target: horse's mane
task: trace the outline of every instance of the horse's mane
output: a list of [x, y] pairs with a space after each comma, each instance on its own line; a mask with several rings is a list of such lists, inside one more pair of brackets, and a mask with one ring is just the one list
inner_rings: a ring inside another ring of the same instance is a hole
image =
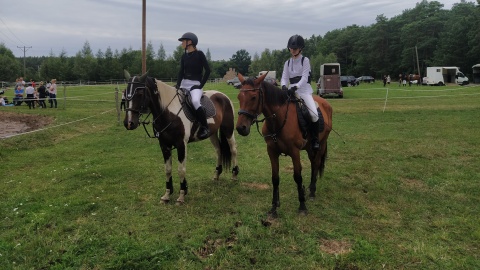
[[166, 107], [171, 100], [173, 100], [176, 94], [176, 90], [174, 87], [152, 77], [147, 77], [146, 81], [146, 85], [153, 90], [158, 90], [161, 104], [162, 108]]

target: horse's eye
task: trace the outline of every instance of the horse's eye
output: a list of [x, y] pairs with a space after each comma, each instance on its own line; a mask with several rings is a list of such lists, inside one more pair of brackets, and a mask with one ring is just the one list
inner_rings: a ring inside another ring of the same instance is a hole
[[252, 96], [251, 98], [251, 102], [252, 101], [256, 100], [257, 97], [256, 96]]

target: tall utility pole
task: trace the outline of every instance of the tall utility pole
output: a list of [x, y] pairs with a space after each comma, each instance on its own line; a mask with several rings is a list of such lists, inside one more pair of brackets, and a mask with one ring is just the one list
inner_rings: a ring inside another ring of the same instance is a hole
[[421, 76], [420, 68], [419, 66], [418, 53], [417, 46], [415, 46], [416, 57], [417, 65], [418, 73], [420, 78], [419, 79], [420, 81], [422, 77]]
[[142, 17], [142, 74], [145, 74], [146, 72], [146, 0], [143, 0]]
[[29, 47], [24, 46], [22, 47], [17, 46], [17, 48], [23, 49], [24, 55], [23, 60], [24, 58], [23, 69], [23, 76], [25, 80], [26, 76], [26, 72], [25, 69], [26, 63], [25, 65], [26, 51], [31, 48], [32, 48], [31, 46]]

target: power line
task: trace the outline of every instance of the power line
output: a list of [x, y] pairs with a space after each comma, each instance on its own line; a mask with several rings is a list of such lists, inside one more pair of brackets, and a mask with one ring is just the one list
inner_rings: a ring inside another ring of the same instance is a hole
[[10, 29], [7, 25], [2, 19], [0, 16], [0, 21], [4, 24], [8, 31], [19, 41], [20, 41], [21, 44], [26, 44], [16, 36]]

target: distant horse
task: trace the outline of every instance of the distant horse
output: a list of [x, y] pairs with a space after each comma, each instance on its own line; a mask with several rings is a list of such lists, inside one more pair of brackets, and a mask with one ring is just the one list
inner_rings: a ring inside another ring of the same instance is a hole
[[[309, 187], [310, 192], [309, 196], [313, 199], [315, 197], [317, 176], [323, 176], [327, 154], [327, 139], [332, 127], [332, 109], [328, 102], [315, 94], [314, 99], [318, 104], [324, 120], [324, 130], [319, 136], [320, 148], [317, 152], [311, 148], [309, 136], [304, 137], [297, 118], [296, 104], [288, 97], [286, 92], [271, 84], [264, 82], [266, 74], [254, 79], [245, 79], [240, 73], [238, 76], [242, 84], [238, 96], [240, 109], [236, 127], [239, 134], [243, 136], [249, 135], [251, 124], [264, 121], [262, 132], [263, 137], [267, 144], [267, 150], [271, 163], [273, 191], [272, 207], [268, 214], [272, 217], [277, 217], [277, 209], [280, 205], [279, 186], [279, 155], [284, 154], [290, 156], [292, 160], [294, 169], [293, 178], [297, 185], [298, 197], [300, 203], [299, 212], [307, 214], [307, 209], [305, 203], [305, 189], [302, 183], [302, 166], [300, 158], [300, 150], [306, 150], [311, 164], [311, 179]], [[263, 120], [257, 119], [260, 114], [265, 115]]]
[[[172, 150], [176, 148], [178, 157], [178, 172], [180, 180], [180, 194], [176, 204], [183, 204], [188, 190], [186, 177], [187, 143], [199, 141], [197, 135], [199, 123], [190, 121], [185, 111], [185, 97], [181, 91], [158, 80], [147, 76], [147, 73], [140, 76], [131, 77], [129, 73], [125, 70], [125, 77], [128, 83], [125, 94], [127, 104], [124, 124], [127, 130], [133, 130], [139, 127], [141, 114], [149, 109], [153, 117], [153, 131], [159, 142], [163, 155], [166, 173], [166, 192], [161, 198], [162, 202], [166, 203], [170, 201], [170, 196], [173, 192], [172, 171]], [[234, 108], [230, 99], [224, 93], [213, 91], [205, 91], [205, 96], [213, 102], [215, 115], [208, 120], [211, 135], [209, 138], [215, 149], [217, 157], [217, 162], [213, 180], [218, 180], [224, 166], [230, 168], [232, 161], [234, 166], [232, 170], [232, 179], [236, 181], [238, 172], [236, 142], [234, 135]]]

